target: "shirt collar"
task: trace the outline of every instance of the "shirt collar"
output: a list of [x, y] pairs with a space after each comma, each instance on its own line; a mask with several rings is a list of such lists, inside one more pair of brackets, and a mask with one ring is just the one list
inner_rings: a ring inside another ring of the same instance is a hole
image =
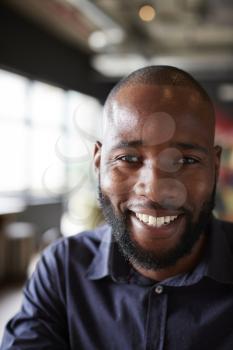
[[111, 228], [106, 224], [103, 228], [102, 239], [99, 248], [90, 265], [87, 271], [86, 275], [89, 279], [94, 280], [103, 278], [109, 276], [115, 281], [120, 282], [126, 282], [129, 275], [130, 270], [130, 266], [119, 250], [118, 245], [115, 241], [113, 237]]
[[87, 271], [86, 277], [90, 279], [94, 280], [103, 278], [109, 276], [115, 281], [120, 282], [126, 282], [129, 274], [130, 268], [129, 264], [120, 252], [118, 246], [113, 237], [111, 227], [105, 224], [102, 228], [101, 236], [102, 236], [100, 245], [98, 251], [92, 261]]
[[[227, 238], [220, 221], [214, 218], [213, 219], [210, 226], [209, 240], [208, 240], [206, 254], [203, 259], [193, 272], [180, 276], [178, 280], [175, 283], [176, 275], [173, 283], [172, 278], [167, 280], [167, 285], [187, 285], [196, 283], [204, 276], [211, 278], [221, 283], [233, 283], [233, 258]], [[99, 279], [109, 276], [115, 281], [122, 283], [128, 282], [132, 269], [119, 250], [118, 245], [113, 239], [111, 229], [107, 224], [102, 229], [102, 239], [99, 248], [88, 269], [87, 273], [87, 277], [92, 280]]]
[[96, 279], [100, 279], [106, 277], [109, 273], [110, 254], [112, 238], [111, 229], [108, 225], [105, 225], [99, 229], [102, 231], [100, 232], [101, 242], [99, 247], [90, 265], [89, 266], [86, 274], [87, 278], [94, 280]]

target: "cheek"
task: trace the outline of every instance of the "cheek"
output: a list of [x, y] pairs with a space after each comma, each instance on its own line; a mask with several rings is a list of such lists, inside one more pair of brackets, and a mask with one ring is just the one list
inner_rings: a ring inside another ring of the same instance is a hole
[[209, 174], [200, 174], [196, 175], [194, 174], [191, 179], [187, 182], [188, 181], [185, 181], [187, 190], [188, 197], [187, 198], [189, 207], [190, 205], [194, 211], [199, 211], [204, 203], [209, 200], [213, 190], [214, 183], [214, 179], [213, 175]]
[[106, 167], [102, 169], [101, 174], [101, 187], [103, 192], [112, 200], [119, 198], [119, 199], [123, 199], [127, 197], [132, 190], [133, 186], [133, 183], [135, 179], [135, 175], [133, 173], [129, 174], [129, 172], [125, 169], [123, 167], [120, 169], [116, 167], [111, 167], [113, 168], [109, 169]]

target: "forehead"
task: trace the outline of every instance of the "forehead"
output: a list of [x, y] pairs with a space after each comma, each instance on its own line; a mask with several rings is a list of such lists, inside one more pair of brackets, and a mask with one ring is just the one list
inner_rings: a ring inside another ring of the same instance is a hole
[[114, 96], [106, 113], [106, 129], [105, 138], [112, 142], [122, 139], [140, 138], [145, 143], [157, 140], [157, 143], [163, 143], [174, 137], [193, 138], [202, 139], [206, 142], [212, 143], [214, 136], [214, 120], [209, 103], [203, 99], [200, 93], [192, 87], [186, 86], [152, 85], [139, 84], [137, 85], [124, 87]]

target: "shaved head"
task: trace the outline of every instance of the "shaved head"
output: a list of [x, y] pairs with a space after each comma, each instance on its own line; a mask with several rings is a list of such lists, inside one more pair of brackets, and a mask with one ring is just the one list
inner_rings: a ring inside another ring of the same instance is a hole
[[184, 71], [175, 67], [169, 66], [148, 66], [135, 71], [129, 75], [120, 80], [110, 92], [106, 100], [104, 108], [104, 116], [111, 120], [113, 104], [118, 95], [126, 88], [133, 87], [135, 88], [140, 85], [146, 85], [157, 86], [161, 93], [160, 100], [163, 99], [165, 103], [169, 103], [173, 96], [172, 91], [176, 88], [182, 90], [182, 89], [190, 91], [190, 102], [197, 103], [201, 101], [205, 103], [209, 111], [213, 123], [215, 123], [215, 115], [213, 103], [205, 90], [191, 75]]
[[129, 86], [134, 86], [139, 84], [156, 85], [163, 86], [161, 85], [171, 86], [175, 86], [186, 87], [191, 88], [197, 91], [202, 99], [208, 101], [212, 106], [212, 102], [207, 93], [203, 88], [191, 75], [184, 71], [175, 67], [169, 66], [148, 66], [135, 71], [129, 75], [120, 80], [111, 91], [108, 96], [106, 103], [107, 103], [123, 88]]

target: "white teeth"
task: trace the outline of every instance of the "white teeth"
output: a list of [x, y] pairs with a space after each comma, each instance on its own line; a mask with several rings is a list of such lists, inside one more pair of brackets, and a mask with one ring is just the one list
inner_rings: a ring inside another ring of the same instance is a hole
[[156, 217], [150, 216], [149, 217], [149, 224], [152, 225], [156, 225]]
[[163, 225], [164, 223], [164, 217], [157, 217], [157, 226], [159, 226], [159, 227]]
[[142, 221], [146, 223], [150, 222], [149, 221], [149, 215], [143, 214], [142, 217]]
[[149, 215], [138, 213], [136, 213], [136, 217], [141, 221], [149, 225], [150, 226], [156, 227], [158, 228], [164, 225], [166, 225], [175, 220], [178, 216], [179, 215], [174, 216], [156, 217]]

